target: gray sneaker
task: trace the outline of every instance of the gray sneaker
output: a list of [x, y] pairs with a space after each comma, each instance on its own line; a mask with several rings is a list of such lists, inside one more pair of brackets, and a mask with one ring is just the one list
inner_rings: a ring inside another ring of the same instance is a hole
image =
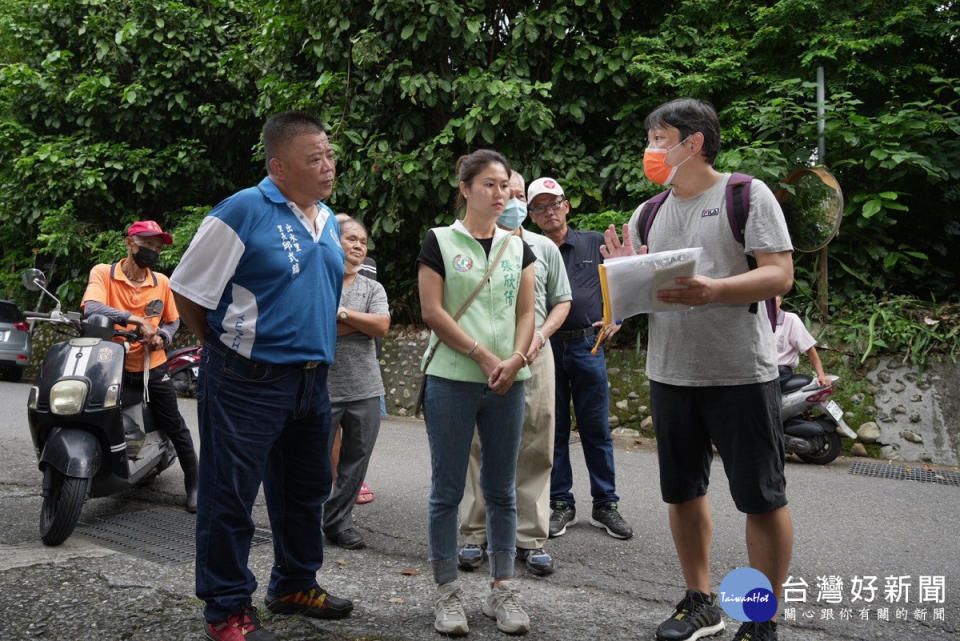
[[554, 573], [555, 568], [553, 558], [543, 548], [531, 549], [518, 548], [516, 552], [516, 560], [525, 564], [528, 570], [533, 574], [537, 576], [546, 576]]
[[529, 631], [530, 627], [529, 617], [520, 605], [516, 589], [513, 586], [512, 581], [501, 581], [496, 587], [492, 587], [483, 603], [482, 608], [484, 614], [489, 617], [495, 619], [498, 629], [509, 634], [523, 634]]
[[561, 536], [566, 533], [566, 528], [577, 523], [576, 511], [574, 506], [565, 503], [561, 501], [555, 501], [551, 503], [551, 515], [549, 521], [549, 537], [553, 538]]
[[480, 567], [486, 558], [486, 544], [473, 544], [467, 543], [461, 547], [458, 553], [458, 567], [463, 570], [467, 571], [471, 571]]
[[458, 581], [454, 581], [438, 586], [434, 604], [435, 621], [434, 626], [438, 632], [452, 636], [460, 636], [465, 635], [469, 632], [469, 628], [464, 610], [463, 594]]
[[617, 503], [613, 502], [602, 506], [593, 508], [592, 513], [591, 524], [597, 527], [605, 529], [608, 534], [612, 537], [620, 539], [628, 539], [633, 536], [633, 532], [632, 528], [622, 517], [619, 513]]

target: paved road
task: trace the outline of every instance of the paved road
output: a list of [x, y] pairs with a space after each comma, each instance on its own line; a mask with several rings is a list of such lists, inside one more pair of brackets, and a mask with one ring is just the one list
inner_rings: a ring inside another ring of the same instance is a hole
[[[792, 573], [809, 584], [806, 601], [790, 603], [798, 620], [781, 626], [783, 640], [936, 640], [960, 638], [960, 487], [848, 475], [849, 460], [840, 460], [827, 467], [788, 464], [788, 491], [797, 531]], [[155, 563], [102, 547], [78, 534], [58, 548], [44, 548], [36, 535], [40, 479], [26, 425], [27, 384], [0, 383], [0, 514], [0, 639], [82, 639], [139, 640], [200, 638], [200, 602], [193, 597], [193, 564]], [[622, 442], [616, 452], [621, 511], [632, 522], [637, 536], [628, 542], [615, 541], [583, 520], [547, 546], [560, 566], [554, 576], [539, 580], [520, 571], [518, 582], [534, 628], [527, 639], [576, 640], [600, 638], [614, 640], [653, 639], [653, 631], [682, 594], [682, 583], [658, 491], [655, 456], [647, 445]], [[437, 640], [430, 612], [431, 581], [426, 555], [426, 502], [429, 484], [428, 449], [421, 421], [393, 418], [384, 424], [368, 478], [377, 498], [373, 503], [357, 507], [356, 518], [370, 545], [365, 551], [330, 549], [319, 581], [333, 592], [356, 600], [355, 616], [343, 622], [321, 623], [301, 618], [276, 618], [271, 627], [285, 639]], [[728, 571], [745, 564], [742, 540], [743, 517], [734, 511], [719, 463], [711, 494], [715, 517], [713, 575], [717, 584]], [[179, 516], [182, 476], [174, 467], [148, 487], [115, 497], [90, 500], [84, 508], [84, 519], [164, 506]], [[465, 574], [472, 639], [504, 638], [479, 611], [484, 575]], [[851, 580], [862, 575], [877, 575], [878, 597], [866, 606], [869, 620], [860, 620], [863, 602], [852, 602]], [[911, 583], [908, 596], [893, 604], [883, 600], [885, 578], [903, 576]], [[819, 577], [840, 577], [842, 603], [817, 602]], [[253, 547], [250, 564], [259, 578], [266, 578], [273, 557], [269, 545]], [[589, 493], [581, 457], [575, 455], [576, 492], [582, 510], [589, 510]], [[195, 431], [195, 403], [185, 400], [181, 408]], [[261, 501], [253, 513], [258, 526], [269, 526]], [[921, 602], [920, 577], [935, 579]], [[937, 600], [936, 577], [943, 577], [943, 603]], [[889, 621], [877, 621], [881, 607], [889, 608]], [[737, 623], [728, 619], [725, 638], [730, 639]]]

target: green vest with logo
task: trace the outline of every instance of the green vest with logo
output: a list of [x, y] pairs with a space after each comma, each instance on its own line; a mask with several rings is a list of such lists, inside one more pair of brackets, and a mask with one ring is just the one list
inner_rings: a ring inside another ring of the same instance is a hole
[[[442, 306], [452, 317], [477, 287], [503, 243], [510, 243], [488, 282], [459, 319], [458, 324], [469, 335], [502, 360], [509, 358], [515, 350], [516, 305], [522, 271], [523, 243], [519, 237], [508, 234], [496, 236], [488, 256], [478, 241], [460, 229], [451, 226], [433, 229], [442, 255], [445, 272]], [[432, 360], [426, 370], [427, 374], [452, 380], [483, 383], [487, 381], [487, 377], [479, 365], [471, 358], [452, 349], [440, 341]], [[518, 371], [515, 380], [524, 380], [530, 377], [529, 369], [525, 366]], [[431, 331], [429, 345], [439, 341], [435, 334]]]

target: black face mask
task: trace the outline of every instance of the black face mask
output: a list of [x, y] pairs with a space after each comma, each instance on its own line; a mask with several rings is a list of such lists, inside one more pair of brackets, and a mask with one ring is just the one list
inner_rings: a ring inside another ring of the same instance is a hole
[[139, 247], [138, 252], [132, 255], [134, 262], [141, 268], [147, 268], [153, 266], [159, 260], [159, 252], [143, 247]]

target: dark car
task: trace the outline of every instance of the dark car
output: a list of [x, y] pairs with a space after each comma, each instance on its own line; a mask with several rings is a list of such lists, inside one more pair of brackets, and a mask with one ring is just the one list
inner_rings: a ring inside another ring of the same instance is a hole
[[16, 303], [0, 299], [0, 375], [9, 380], [16, 381], [20, 380], [31, 356], [32, 343], [28, 325]]

